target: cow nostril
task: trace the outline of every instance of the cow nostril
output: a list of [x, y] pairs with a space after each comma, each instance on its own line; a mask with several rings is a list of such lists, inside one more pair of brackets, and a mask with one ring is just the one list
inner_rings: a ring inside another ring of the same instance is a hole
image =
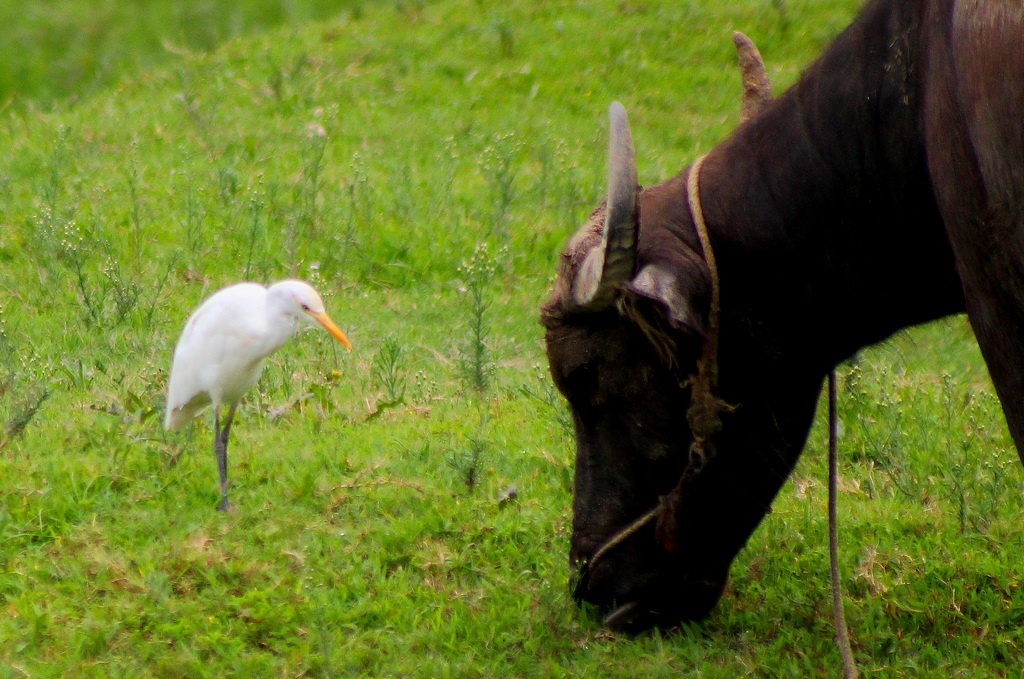
[[634, 600], [620, 606], [606, 616], [603, 622], [611, 631], [629, 634], [637, 634], [647, 630], [652, 626], [650, 611], [646, 610], [639, 601]]
[[617, 607], [605, 616], [604, 623], [610, 630], [623, 630], [632, 626], [632, 622], [635, 620], [640, 607], [640, 601], [631, 601]]

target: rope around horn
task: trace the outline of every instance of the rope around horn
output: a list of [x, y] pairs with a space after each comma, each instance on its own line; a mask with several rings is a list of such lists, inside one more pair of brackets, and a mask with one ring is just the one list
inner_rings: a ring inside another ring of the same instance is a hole
[[675, 488], [662, 499], [655, 536], [669, 552], [676, 551], [675, 537], [678, 533], [677, 517], [686, 486], [702, 471], [707, 463], [716, 454], [714, 437], [722, 428], [720, 413], [732, 411], [733, 407], [717, 396], [720, 305], [720, 280], [700, 197], [700, 175], [706, 154], [692, 164], [687, 180], [687, 199], [694, 226], [709, 273], [711, 296], [702, 354], [697, 363], [697, 372], [688, 381], [691, 391], [691, 399], [686, 414], [692, 437], [687, 464]]

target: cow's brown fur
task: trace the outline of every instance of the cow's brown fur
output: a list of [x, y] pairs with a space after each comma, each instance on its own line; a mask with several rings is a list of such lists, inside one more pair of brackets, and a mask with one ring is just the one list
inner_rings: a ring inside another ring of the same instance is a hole
[[[610, 618], [617, 627], [635, 629], [705, 616], [720, 596], [730, 563], [761, 519], [803, 449], [824, 375], [839, 361], [904, 327], [966, 310], [975, 329], [1019, 451], [1024, 451], [1024, 101], [1024, 9], [1009, 0], [873, 0], [794, 86], [709, 153], [701, 177], [702, 200], [721, 277], [720, 396], [737, 410], [724, 416], [717, 456], [686, 489], [675, 515], [677, 553], [661, 549], [651, 530], [639, 531], [591, 571], [584, 570], [576, 595], [611, 610], [628, 611]], [[600, 219], [578, 235], [565, 254], [554, 294], [542, 311], [552, 375], [572, 407], [578, 438], [571, 559], [582, 566], [607, 537], [654, 505], [679, 479], [691, 435], [683, 417], [690, 391], [666, 371], [634, 318], [647, 313], [673, 332], [675, 362], [686, 373], [694, 370], [708, 301], [707, 272], [686, 203], [686, 172], [640, 193], [636, 270], [657, 273], [658, 286], [620, 286], [633, 315], [611, 309], [580, 311], [567, 302], [576, 264], [599, 237]]]

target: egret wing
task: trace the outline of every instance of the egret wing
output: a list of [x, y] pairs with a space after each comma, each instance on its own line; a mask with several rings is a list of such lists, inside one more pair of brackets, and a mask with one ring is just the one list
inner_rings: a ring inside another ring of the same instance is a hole
[[209, 298], [188, 318], [174, 353], [168, 387], [166, 426], [173, 428], [184, 426], [206, 405], [236, 402], [244, 391], [258, 381], [263, 355], [256, 356], [265, 323], [264, 303], [265, 289], [255, 284], [239, 284], [222, 290]]

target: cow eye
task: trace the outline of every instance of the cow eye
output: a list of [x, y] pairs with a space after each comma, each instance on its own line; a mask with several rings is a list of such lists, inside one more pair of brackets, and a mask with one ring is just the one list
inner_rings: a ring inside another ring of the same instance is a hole
[[564, 390], [569, 398], [576, 396], [586, 396], [596, 391], [598, 382], [598, 373], [597, 366], [592, 363], [585, 363], [575, 368], [568, 373], [564, 380]]

